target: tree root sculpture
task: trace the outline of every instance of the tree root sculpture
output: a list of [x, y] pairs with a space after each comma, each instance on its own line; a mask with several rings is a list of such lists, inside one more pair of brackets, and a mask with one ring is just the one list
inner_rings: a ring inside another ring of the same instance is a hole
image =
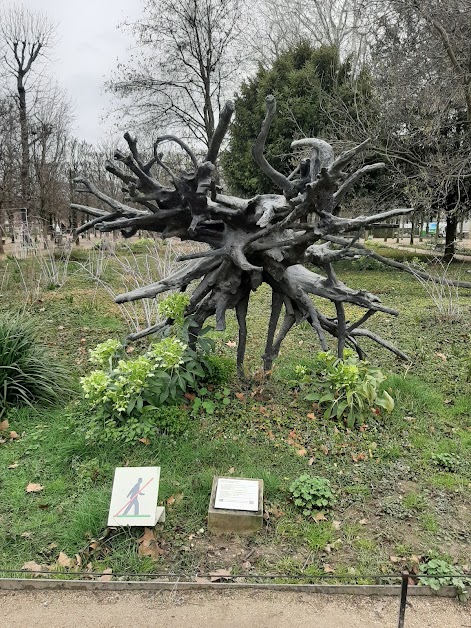
[[[217, 330], [225, 330], [227, 309], [235, 309], [239, 328], [237, 359], [238, 370], [242, 375], [247, 336], [246, 318], [250, 295], [264, 282], [272, 289], [272, 301], [263, 364], [265, 370], [270, 370], [285, 337], [295, 324], [306, 321], [312, 326], [323, 350], [327, 349], [327, 334], [337, 339], [338, 355], [342, 357], [345, 346], [353, 347], [362, 358], [359, 338], [367, 337], [402, 358], [408, 359], [402, 351], [362, 326], [377, 311], [397, 316], [396, 310], [383, 306], [378, 297], [368, 292], [349, 288], [337, 278], [332, 263], [358, 255], [370, 255], [383, 262], [408, 271], [407, 267], [382, 257], [358, 244], [359, 233], [364, 228], [392, 217], [412, 212], [414, 208], [400, 208], [350, 219], [339, 216], [340, 203], [363, 174], [385, 167], [382, 163], [365, 166], [348, 175], [345, 170], [358, 154], [368, 148], [365, 142], [335, 158], [330, 144], [315, 138], [294, 142], [293, 146], [310, 146], [312, 158], [301, 161], [297, 178], [286, 177], [271, 166], [264, 156], [264, 146], [276, 109], [275, 99], [269, 95], [266, 100], [266, 115], [253, 148], [253, 157], [261, 169], [282, 191], [282, 195], [268, 194], [246, 199], [224, 195], [217, 191], [214, 178], [216, 160], [233, 112], [232, 102], [226, 104], [204, 161], [199, 162], [190, 148], [179, 138], [168, 135], [156, 139], [152, 158], [146, 162], [137, 149], [137, 141], [128, 134], [124, 136], [129, 147], [130, 154], [114, 153], [117, 164], [109, 162], [106, 169], [121, 180], [128, 201], [144, 209], [122, 203], [104, 194], [85, 178], [76, 178], [76, 184], [108, 205], [109, 211], [78, 205], [72, 206], [94, 217], [79, 230], [79, 233], [93, 227], [105, 232], [118, 230], [127, 238], [142, 229], [159, 233], [162, 238], [176, 237], [209, 245], [209, 250], [179, 258], [189, 262], [186, 267], [160, 281], [118, 296], [115, 302], [122, 303], [144, 298], [153, 298], [164, 291], [193, 289], [186, 313], [193, 320], [192, 336], [197, 337], [209, 317], [215, 316]], [[164, 141], [174, 141], [186, 153], [191, 163], [191, 171], [174, 174], [162, 160], [157, 148]], [[320, 312], [310, 295], [326, 299], [335, 305], [336, 316], [331, 319]], [[352, 304], [366, 311], [357, 321], [346, 320], [345, 304]], [[131, 340], [159, 331], [174, 321], [167, 321], [130, 336]], [[172, 185], [163, 185], [151, 172], [156, 165], [165, 171]], [[322, 275], [307, 269], [304, 264], [318, 267]]]

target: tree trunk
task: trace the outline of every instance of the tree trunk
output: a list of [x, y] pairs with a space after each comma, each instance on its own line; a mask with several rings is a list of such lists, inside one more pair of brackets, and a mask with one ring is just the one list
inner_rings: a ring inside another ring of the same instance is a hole
[[14, 216], [13, 212], [11, 212], [7, 211], [8, 224], [9, 234], [12, 244], [16, 243], [15, 242], [15, 233], [14, 220]]
[[4, 234], [3, 215], [3, 209], [0, 208], [0, 255], [3, 255], [4, 253], [3, 238]]
[[[27, 105], [26, 102], [26, 92], [24, 84], [24, 76], [23, 72], [19, 72], [17, 79], [18, 102], [19, 110], [19, 116], [21, 143], [21, 160], [20, 177], [22, 204], [26, 211], [29, 207], [30, 199], [30, 183], [29, 179], [30, 171], [30, 160], [28, 134]], [[25, 224], [26, 220], [25, 212], [21, 211], [22, 222]]]
[[446, 213], [446, 223], [445, 244], [444, 259], [444, 263], [449, 264], [453, 259], [455, 254], [456, 238], [457, 234], [458, 220], [456, 214], [452, 213]]

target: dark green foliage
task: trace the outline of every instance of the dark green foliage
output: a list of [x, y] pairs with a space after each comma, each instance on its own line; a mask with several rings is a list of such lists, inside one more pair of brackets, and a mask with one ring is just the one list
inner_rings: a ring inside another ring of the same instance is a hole
[[36, 336], [37, 324], [35, 320], [21, 315], [10, 315], [5, 313], [0, 316], [0, 417], [9, 406], [19, 406], [27, 404], [54, 405], [69, 392], [70, 380], [65, 368], [53, 358], [47, 348], [38, 341]]
[[460, 462], [458, 458], [454, 455], [450, 453], [444, 452], [431, 453], [431, 462], [436, 466], [444, 470], [449, 472], [453, 472], [457, 470], [460, 466]]
[[230, 358], [213, 354], [209, 354], [206, 358], [211, 370], [207, 377], [206, 382], [213, 385], [220, 386], [228, 383], [235, 373], [236, 369], [235, 361]]
[[311, 476], [307, 474], [302, 474], [290, 485], [290, 490], [295, 506], [301, 509], [305, 516], [310, 517], [317, 511], [321, 511], [331, 508], [335, 502], [335, 498], [329, 480], [325, 478]]
[[86, 410], [83, 414], [77, 413], [71, 417], [79, 432], [86, 430], [85, 434], [88, 443], [134, 443], [140, 440], [146, 444], [153, 442], [161, 436], [169, 436], [178, 437], [189, 431], [193, 422], [186, 408], [182, 405], [169, 405], [160, 407], [146, 406], [140, 414], [132, 414], [121, 419], [114, 417], [106, 417], [103, 412]]
[[421, 578], [420, 583], [421, 584], [430, 586], [434, 591], [438, 591], [442, 586], [454, 586], [459, 600], [463, 602], [467, 601], [469, 596], [466, 586], [470, 584], [471, 580], [464, 575], [462, 570], [458, 565], [454, 565], [440, 559], [433, 558], [427, 562], [420, 565], [420, 573], [429, 576], [425, 578]]
[[243, 83], [235, 103], [235, 121], [232, 125], [229, 148], [223, 156], [222, 161], [225, 179], [234, 191], [249, 195], [274, 192], [272, 183], [253, 162], [251, 150], [265, 114], [265, 97], [270, 94], [275, 95], [281, 111], [272, 124], [265, 151], [267, 159], [278, 171], [288, 174], [293, 169], [289, 156], [291, 152], [290, 145], [294, 139], [302, 137], [322, 137], [329, 140], [335, 139], [335, 132], [331, 124], [331, 115], [339, 100], [346, 109], [353, 108], [354, 100], [357, 107], [361, 105], [369, 95], [369, 82], [367, 76], [362, 74], [353, 84], [349, 62], [341, 63], [336, 49], [329, 47], [313, 48], [307, 41], [279, 56], [270, 69], [260, 67], [255, 77]]

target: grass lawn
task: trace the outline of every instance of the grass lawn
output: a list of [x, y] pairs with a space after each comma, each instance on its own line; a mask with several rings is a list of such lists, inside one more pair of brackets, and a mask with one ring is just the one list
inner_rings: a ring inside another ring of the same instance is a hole
[[[466, 381], [470, 360], [471, 291], [460, 292], [461, 316], [457, 322], [436, 319], [436, 308], [412, 276], [395, 271], [364, 270], [340, 265], [338, 274], [350, 287], [364, 288], [381, 296], [384, 303], [399, 310], [399, 318], [377, 314], [366, 325], [410, 354], [411, 362], [405, 364], [367, 341], [363, 342], [370, 361], [389, 375], [385, 385], [397, 402], [393, 414], [373, 417], [360, 429], [348, 430], [341, 424], [323, 420], [292, 386], [296, 365], [308, 365], [318, 348], [312, 329], [304, 324], [294, 329], [285, 342], [270, 381], [261, 381], [260, 371], [270, 294], [263, 286], [253, 297], [249, 309], [247, 369], [253, 376], [246, 382], [230, 381], [230, 405], [217, 407], [214, 415], [198, 415], [181, 438], [159, 435], [146, 444], [104, 446], [86, 442], [81, 426], [85, 411], [78, 392], [68, 406], [49, 410], [25, 408], [8, 412], [9, 430], [15, 430], [20, 438], [0, 443], [0, 569], [20, 569], [27, 561], [56, 566], [60, 551], [97, 571], [112, 569], [114, 573], [173, 572], [191, 574], [226, 569], [234, 573], [274, 574], [309, 580], [326, 572], [367, 582], [371, 574], [394, 573], [436, 556], [461, 566], [469, 565], [471, 536], [471, 384]], [[109, 295], [97, 288], [75, 263], [70, 263], [70, 277], [62, 288], [44, 291], [25, 306], [28, 313], [36, 317], [40, 336], [69, 366], [76, 379], [88, 371], [88, 350], [104, 339], [125, 337], [126, 327]], [[147, 556], [138, 550], [142, 529], [107, 529], [106, 521], [115, 466], [161, 466], [160, 498], [167, 509], [167, 522], [156, 529], [157, 546]], [[215, 538], [207, 534], [206, 517], [212, 478], [215, 474], [262, 478], [265, 484], [265, 520], [261, 532], [248, 538]], [[304, 471], [330, 479], [336, 494], [336, 504], [325, 520], [307, 521], [289, 501], [289, 484]], [[2, 292], [1, 310], [16, 311], [25, 305], [17, 264], [1, 262]], [[234, 317], [230, 315], [226, 332], [217, 335], [217, 352], [235, 359], [237, 333]], [[466, 280], [471, 267], [456, 265], [451, 271]], [[26, 493], [29, 482], [42, 485], [40, 492]], [[443, 454], [451, 454], [452, 465], [445, 465]], [[19, 262], [26, 273], [29, 261]], [[58, 568], [67, 568], [62, 555]]]

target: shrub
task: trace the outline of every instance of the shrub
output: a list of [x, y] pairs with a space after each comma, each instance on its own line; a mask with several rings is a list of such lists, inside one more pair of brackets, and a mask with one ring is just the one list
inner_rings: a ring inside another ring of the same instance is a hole
[[350, 350], [345, 350], [343, 359], [338, 358], [329, 352], [320, 352], [311, 371], [304, 367], [298, 368], [298, 374], [301, 378], [301, 384], [313, 390], [307, 395], [306, 399], [317, 403], [324, 412], [324, 419], [335, 418], [345, 420], [347, 427], [352, 428], [358, 423], [363, 423], [372, 413], [379, 414], [378, 406], [391, 413], [394, 408], [394, 400], [386, 390], [380, 392], [379, 386], [386, 378], [379, 369], [371, 366], [368, 362], [361, 360]]
[[236, 370], [235, 362], [232, 358], [210, 354], [206, 358], [211, 370], [206, 379], [206, 383], [218, 386], [222, 386], [228, 383], [233, 376]]
[[90, 351], [90, 361], [100, 367], [81, 379], [82, 389], [95, 415], [87, 419], [87, 439], [98, 441], [130, 441], [151, 436], [159, 430], [178, 432], [184, 410], [168, 407], [181, 405], [186, 401], [184, 394], [196, 390], [199, 382], [205, 380], [213, 369], [201, 346], [191, 350], [187, 342], [173, 336], [168, 336], [157, 342], [152, 343], [144, 354], [134, 357], [122, 352], [122, 346], [111, 339]]
[[295, 506], [302, 510], [304, 516], [311, 517], [316, 511], [329, 509], [335, 504], [335, 497], [328, 479], [324, 478], [311, 476], [307, 474], [303, 474], [291, 483], [290, 490]]
[[158, 408], [151, 406], [145, 406], [139, 414], [135, 413], [117, 420], [112, 417], [107, 417], [100, 413], [88, 414], [85, 418], [85, 434], [87, 441], [99, 443], [119, 442], [130, 443], [140, 440], [147, 441], [158, 435], [167, 435], [177, 437], [187, 432], [191, 426], [190, 417], [186, 407], [174, 405], [172, 406], [162, 406]]
[[0, 416], [4, 413], [8, 406], [20, 406], [26, 404], [53, 405], [70, 392], [70, 378], [65, 367], [53, 358], [46, 347], [37, 340], [36, 333], [37, 325], [35, 321], [20, 315], [10, 315], [2, 314], [0, 318]]

